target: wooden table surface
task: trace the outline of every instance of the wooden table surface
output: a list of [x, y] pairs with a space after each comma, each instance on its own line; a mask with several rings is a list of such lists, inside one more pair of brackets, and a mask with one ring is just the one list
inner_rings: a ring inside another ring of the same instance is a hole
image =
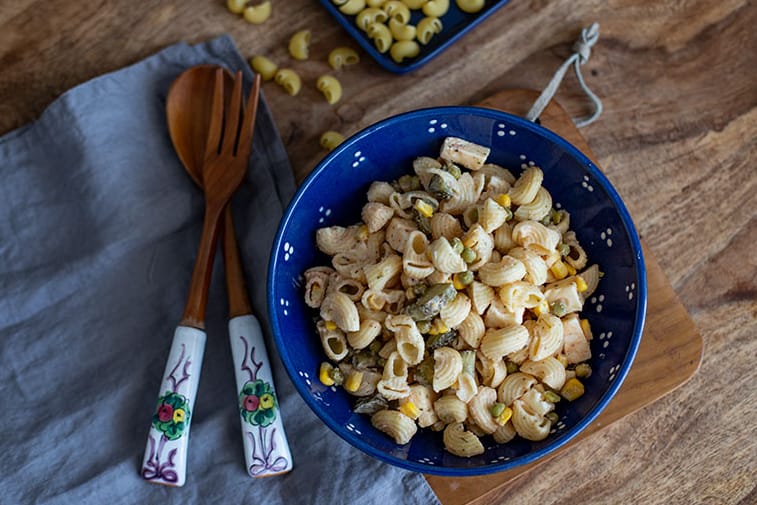
[[[705, 354], [701, 368], [691, 381], [659, 401], [622, 420], [540, 467], [538, 478], [521, 477], [505, 496], [485, 496], [474, 503], [529, 503], [756, 504], [757, 497], [757, 221], [757, 7], [751, 0], [590, 0], [513, 0], [445, 53], [413, 74], [398, 76], [383, 70], [364, 53], [360, 64], [340, 73], [345, 97], [335, 106], [328, 106], [313, 85], [318, 75], [327, 71], [326, 54], [335, 45], [355, 45], [315, 0], [273, 0], [274, 14], [263, 26], [252, 26], [228, 12], [220, 0], [81, 2], [74, 0], [21, 0], [0, 3], [0, 134], [35, 119], [49, 103], [67, 89], [97, 75], [127, 65], [177, 41], [198, 42], [228, 31], [244, 55], [265, 54], [303, 73], [304, 87], [294, 99], [270, 82], [263, 87], [299, 180], [325, 155], [317, 143], [320, 132], [331, 128], [349, 134], [392, 114], [427, 106], [474, 103], [503, 88], [542, 88], [568, 53], [581, 28], [596, 20], [602, 26], [600, 39], [583, 71], [590, 86], [603, 100], [605, 111], [601, 119], [583, 131], [602, 167], [628, 206], [638, 228], [704, 338]], [[313, 31], [310, 61], [298, 62], [288, 59], [286, 47], [290, 34], [306, 27]], [[573, 77], [568, 77], [556, 97], [571, 113], [584, 115], [587, 106]]]

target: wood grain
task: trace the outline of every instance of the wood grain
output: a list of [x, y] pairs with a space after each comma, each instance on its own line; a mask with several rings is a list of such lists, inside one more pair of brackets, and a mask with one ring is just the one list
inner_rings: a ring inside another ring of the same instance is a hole
[[[425, 106], [476, 103], [504, 88], [541, 88], [567, 54], [581, 27], [598, 20], [601, 36], [584, 70], [587, 81], [606, 107], [602, 119], [582, 131], [603, 169], [627, 204], [640, 233], [704, 338], [706, 352], [700, 371], [686, 385], [644, 409], [612, 425], [540, 467], [539, 478], [521, 478], [507, 490], [507, 503], [757, 504], [757, 445], [753, 420], [757, 418], [756, 368], [757, 356], [757, 167], [757, 8], [752, 0], [585, 0], [512, 0], [444, 54], [416, 72], [401, 76], [390, 74], [368, 59], [340, 74], [345, 96], [337, 106], [328, 106], [314, 87], [316, 77], [327, 70], [325, 55], [335, 45], [355, 45], [317, 2], [306, 0], [275, 2], [273, 17], [264, 25], [252, 26], [227, 11], [222, 0], [143, 0], [131, 2], [78, 2], [74, 0], [22, 0], [0, 3], [0, 133], [34, 120], [55, 97], [84, 80], [129, 64], [177, 41], [197, 42], [228, 31], [244, 55], [264, 54], [303, 73], [303, 92], [293, 99], [269, 82], [263, 87], [298, 178], [304, 177], [324, 155], [316, 140], [324, 129], [337, 129], [348, 135], [385, 116]], [[286, 41], [294, 31], [305, 28], [313, 30], [312, 60], [297, 63], [286, 56]], [[587, 106], [573, 77], [568, 77], [556, 98], [572, 114], [585, 114]], [[474, 503], [501, 503], [501, 497], [486, 495]], [[724, 429], [736, 419], [739, 430]]]

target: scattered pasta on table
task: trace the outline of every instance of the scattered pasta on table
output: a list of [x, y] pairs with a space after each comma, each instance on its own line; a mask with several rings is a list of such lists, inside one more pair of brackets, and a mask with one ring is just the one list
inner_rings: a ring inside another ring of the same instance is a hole
[[[356, 225], [320, 227], [314, 237], [319, 250], [330, 257], [330, 265], [315, 266], [304, 272], [304, 302], [318, 312], [316, 329], [326, 358], [317, 373], [323, 386], [339, 386], [356, 398], [354, 411], [371, 416], [371, 423], [399, 444], [407, 444], [420, 428], [441, 432], [446, 451], [463, 458], [484, 453], [481, 437], [490, 436], [496, 443], [505, 444], [517, 436], [532, 441], [544, 440], [559, 418], [554, 408], [561, 400], [574, 401], [584, 394], [584, 381], [591, 373], [590, 324], [579, 316], [586, 299], [594, 292], [601, 276], [598, 265], [591, 265], [570, 226], [570, 213], [553, 208], [551, 196], [543, 185], [544, 173], [534, 165], [517, 175], [487, 160], [491, 149], [456, 137], [445, 138], [438, 157], [420, 156], [413, 161], [413, 172], [392, 181], [374, 181], [368, 189], [366, 202]], [[320, 137], [323, 147], [331, 147], [342, 139], [334, 131]]]

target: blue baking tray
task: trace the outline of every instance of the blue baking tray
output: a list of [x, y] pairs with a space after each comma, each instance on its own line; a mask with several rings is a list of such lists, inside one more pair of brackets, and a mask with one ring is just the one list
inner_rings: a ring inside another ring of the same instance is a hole
[[[507, 4], [509, 0], [487, 0], [483, 9], [477, 13], [473, 14], [464, 13], [457, 6], [455, 0], [450, 0], [450, 7], [448, 12], [440, 18], [443, 24], [443, 30], [432, 38], [428, 45], [421, 45], [420, 54], [412, 59], [407, 59], [398, 64], [391, 57], [388, 51], [382, 54], [376, 48], [368, 35], [356, 26], [355, 16], [342, 14], [331, 0], [320, 0], [320, 2], [373, 59], [389, 71], [400, 74], [412, 71], [420, 67], [435, 57], [459, 39], [466, 33], [493, 13], [498, 9]], [[412, 15], [410, 23], [415, 24], [424, 16], [420, 10], [411, 10]]]

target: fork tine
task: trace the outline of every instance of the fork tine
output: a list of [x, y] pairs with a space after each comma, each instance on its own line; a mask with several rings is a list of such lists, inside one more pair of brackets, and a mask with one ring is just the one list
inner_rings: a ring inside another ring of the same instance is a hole
[[207, 158], [218, 153], [219, 145], [221, 137], [221, 132], [223, 123], [224, 107], [224, 82], [223, 69], [218, 67], [215, 74], [213, 96], [207, 141], [206, 143], [205, 156]]
[[226, 124], [224, 129], [224, 133], [223, 143], [221, 147], [221, 152], [228, 152], [233, 153], [237, 135], [240, 114], [242, 107], [242, 71], [237, 71], [234, 81], [234, 85], [231, 96], [226, 115]]
[[246, 155], [250, 153], [252, 137], [254, 132], [256, 116], [259, 99], [259, 94], [261, 82], [261, 78], [260, 74], [256, 74], [250, 94], [248, 98], [239, 139], [238, 155]]

